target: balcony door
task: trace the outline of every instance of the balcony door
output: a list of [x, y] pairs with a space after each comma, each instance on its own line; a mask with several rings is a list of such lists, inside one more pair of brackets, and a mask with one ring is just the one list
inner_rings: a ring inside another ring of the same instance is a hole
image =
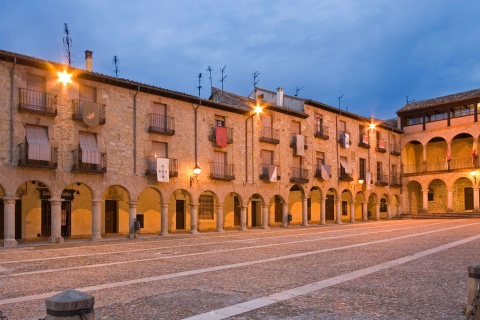
[[153, 105], [153, 116], [152, 118], [153, 126], [162, 131], [166, 131], [166, 123], [167, 107], [165, 104], [155, 103]]
[[335, 216], [335, 211], [334, 196], [332, 195], [328, 195], [326, 196], [325, 209], [325, 216], [326, 220], [334, 220]]
[[213, 169], [215, 177], [216, 176], [224, 176], [226, 173], [226, 160], [227, 156], [225, 152], [215, 151], [214, 152], [214, 164]]
[[175, 217], [176, 227], [175, 225], [176, 230], [182, 230], [186, 228], [185, 225], [185, 200], [176, 200], [176, 219]]
[[105, 233], [117, 233], [117, 201], [113, 200], [105, 200]]

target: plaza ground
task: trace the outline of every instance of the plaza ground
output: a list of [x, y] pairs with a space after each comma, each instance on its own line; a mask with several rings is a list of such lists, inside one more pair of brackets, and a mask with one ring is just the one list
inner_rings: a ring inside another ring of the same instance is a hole
[[45, 299], [68, 288], [84, 291], [95, 297], [96, 319], [221, 319], [230, 316], [230, 319], [464, 319], [463, 311], [467, 303], [467, 266], [480, 263], [480, 219], [456, 219], [422, 220], [418, 219], [361, 222], [302, 227], [278, 228], [162, 236], [144, 235], [137, 239], [111, 238], [98, 242], [83, 240], [67, 240], [64, 244], [22, 243], [19, 247], [0, 250], [0, 309], [9, 320], [22, 319], [36, 319], [45, 317]]

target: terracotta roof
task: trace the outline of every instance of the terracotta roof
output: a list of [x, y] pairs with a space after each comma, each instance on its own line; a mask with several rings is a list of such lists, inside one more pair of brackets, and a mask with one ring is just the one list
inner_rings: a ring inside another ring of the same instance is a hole
[[472, 90], [453, 94], [439, 97], [430, 99], [413, 102], [407, 104], [400, 109], [396, 111], [397, 114], [409, 111], [420, 110], [425, 109], [436, 106], [456, 102], [458, 102], [471, 99], [480, 98], [480, 89]]

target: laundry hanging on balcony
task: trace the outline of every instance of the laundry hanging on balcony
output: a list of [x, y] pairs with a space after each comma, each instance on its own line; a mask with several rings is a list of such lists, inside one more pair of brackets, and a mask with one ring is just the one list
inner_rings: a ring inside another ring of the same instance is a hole
[[100, 164], [100, 153], [98, 149], [96, 139], [94, 134], [86, 133], [80, 133], [79, 138], [79, 143], [82, 154], [82, 159], [80, 160], [84, 163], [96, 164]]
[[341, 165], [344, 169], [346, 174], [352, 174], [352, 170], [351, 168], [345, 160], [341, 159], [340, 160]]
[[273, 165], [269, 165], [268, 169], [269, 179], [270, 182], [276, 182], [277, 180], [277, 166]]
[[51, 161], [51, 148], [48, 137], [47, 129], [46, 127], [30, 126], [26, 126], [26, 137], [28, 145], [28, 159], [30, 160]]
[[217, 126], [215, 127], [216, 137], [216, 145], [220, 147], [226, 147], [227, 145], [227, 127]]
[[367, 190], [370, 190], [371, 180], [371, 172], [366, 172], [365, 175], [365, 181]]
[[101, 113], [100, 105], [96, 103], [86, 101], [82, 101], [81, 104], [82, 111], [83, 115], [83, 119], [84, 123], [88, 126], [95, 126], [99, 124], [100, 122], [100, 111]]
[[330, 179], [330, 167], [325, 165], [320, 165], [321, 175], [322, 179], [325, 180], [325, 181]]
[[157, 165], [156, 169], [157, 173], [157, 181], [160, 182], [169, 182], [169, 159], [167, 158], [157, 158]]
[[296, 142], [296, 155], [300, 156], [304, 156], [304, 152], [305, 140], [303, 135], [296, 134], [298, 135], [295, 136]]

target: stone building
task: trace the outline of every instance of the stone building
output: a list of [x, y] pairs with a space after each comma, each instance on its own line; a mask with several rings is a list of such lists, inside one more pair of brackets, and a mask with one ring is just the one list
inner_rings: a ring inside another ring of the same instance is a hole
[[[256, 88], [247, 98], [213, 88], [209, 100], [145, 84], [95, 73], [92, 69], [92, 52], [86, 51], [86, 70], [0, 50], [0, 112], [4, 115], [0, 120], [0, 236], [4, 246], [16, 246], [17, 240], [48, 239], [52, 242], [62, 242], [66, 236], [97, 240], [109, 235], [133, 236], [135, 219], [141, 223], [140, 233], [167, 235], [172, 232], [219, 231], [257, 227], [285, 226], [291, 213], [293, 224], [303, 225], [362, 221], [392, 217], [402, 213], [400, 172], [401, 162], [400, 149], [402, 130], [385, 122], [368, 118], [311, 100], [285, 95], [282, 88], [272, 91]], [[416, 155], [417, 146], [413, 141], [406, 151]], [[70, 82], [59, 82], [66, 74], [71, 76]]]
[[480, 176], [478, 169], [478, 138], [480, 134], [480, 127], [478, 123], [478, 116], [480, 105], [480, 90], [472, 90], [442, 97], [409, 103], [397, 111], [399, 123], [404, 133], [402, 137], [402, 168], [404, 188], [403, 194], [404, 212], [410, 214], [428, 213], [432, 214], [450, 212], [465, 212], [479, 211], [479, 189], [477, 180]]

